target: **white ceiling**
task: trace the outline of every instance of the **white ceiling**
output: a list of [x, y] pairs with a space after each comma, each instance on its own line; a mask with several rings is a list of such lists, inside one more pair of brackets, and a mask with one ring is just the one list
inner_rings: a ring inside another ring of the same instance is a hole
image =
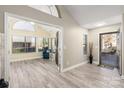
[[118, 5], [93, 5], [95, 6], [91, 5], [66, 5], [64, 6], [67, 10], [78, 23], [83, 27], [88, 29], [92, 29], [98, 27], [110, 25], [114, 24], [121, 23], [121, 14], [124, 13], [124, 6]]

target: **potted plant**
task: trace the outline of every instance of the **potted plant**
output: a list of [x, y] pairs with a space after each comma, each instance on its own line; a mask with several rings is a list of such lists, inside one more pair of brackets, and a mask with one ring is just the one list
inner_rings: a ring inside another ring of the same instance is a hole
[[89, 44], [89, 63], [92, 64], [93, 60], [93, 54], [92, 56], [93, 48], [93, 43], [91, 41]]

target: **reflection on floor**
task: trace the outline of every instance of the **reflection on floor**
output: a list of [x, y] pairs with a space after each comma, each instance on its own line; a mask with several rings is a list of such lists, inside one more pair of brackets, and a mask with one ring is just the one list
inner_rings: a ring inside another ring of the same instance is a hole
[[118, 76], [118, 71], [115, 69], [112, 70], [100, 67], [99, 67], [95, 65], [86, 64], [79, 67], [63, 73], [59, 73], [55, 64], [51, 62], [44, 62], [44, 61], [40, 59], [36, 59], [36, 60], [25, 61], [11, 64], [10, 87], [33, 88], [39, 87], [45, 88], [43, 87], [50, 88], [48, 87], [56, 88], [61, 87], [61, 88], [65, 87], [69, 88], [68, 87], [89, 87], [124, 87], [124, 80], [121, 80], [119, 74]]

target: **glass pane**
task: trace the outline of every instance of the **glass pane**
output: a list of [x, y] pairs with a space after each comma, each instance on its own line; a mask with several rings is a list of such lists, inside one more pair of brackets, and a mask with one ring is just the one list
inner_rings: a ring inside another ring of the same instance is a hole
[[52, 52], [56, 52], [56, 39], [55, 38], [51, 38], [51, 50]]
[[21, 36], [13, 36], [12, 39], [12, 53], [21, 53], [25, 52], [25, 37]]
[[58, 12], [55, 6], [54, 5], [50, 5], [49, 7], [51, 11], [51, 15], [58, 17]]
[[16, 22], [13, 26], [14, 31], [15, 30], [28, 31], [35, 31], [34, 27], [33, 22], [20, 21], [18, 22]]
[[117, 34], [115, 33], [113, 34], [106, 34], [101, 36], [101, 40], [102, 44], [101, 42], [101, 48], [102, 52], [109, 52], [116, 51], [117, 43]]
[[43, 38], [43, 47], [49, 47], [49, 41], [47, 37], [45, 38]]
[[84, 37], [83, 40], [83, 49], [85, 56], [87, 53], [87, 35], [82, 36]]
[[38, 38], [38, 51], [41, 52], [43, 48], [43, 38]]
[[51, 51], [52, 45], [51, 47], [52, 39], [53, 38], [49, 38], [49, 48]]
[[35, 52], [36, 50], [36, 41], [35, 37], [26, 37], [26, 52]]
[[46, 13], [50, 15], [52, 15], [58, 17], [59, 17], [58, 14], [58, 12], [55, 6], [56, 5], [30, 5], [28, 6], [38, 10]]

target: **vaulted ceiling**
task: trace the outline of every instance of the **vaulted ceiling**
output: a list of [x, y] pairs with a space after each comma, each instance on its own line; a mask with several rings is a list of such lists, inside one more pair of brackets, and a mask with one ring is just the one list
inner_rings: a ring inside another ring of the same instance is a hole
[[78, 23], [83, 27], [88, 29], [92, 29], [98, 27], [110, 25], [114, 24], [121, 23], [121, 16], [124, 12], [124, 6], [120, 5], [66, 5], [64, 6], [67, 10]]

